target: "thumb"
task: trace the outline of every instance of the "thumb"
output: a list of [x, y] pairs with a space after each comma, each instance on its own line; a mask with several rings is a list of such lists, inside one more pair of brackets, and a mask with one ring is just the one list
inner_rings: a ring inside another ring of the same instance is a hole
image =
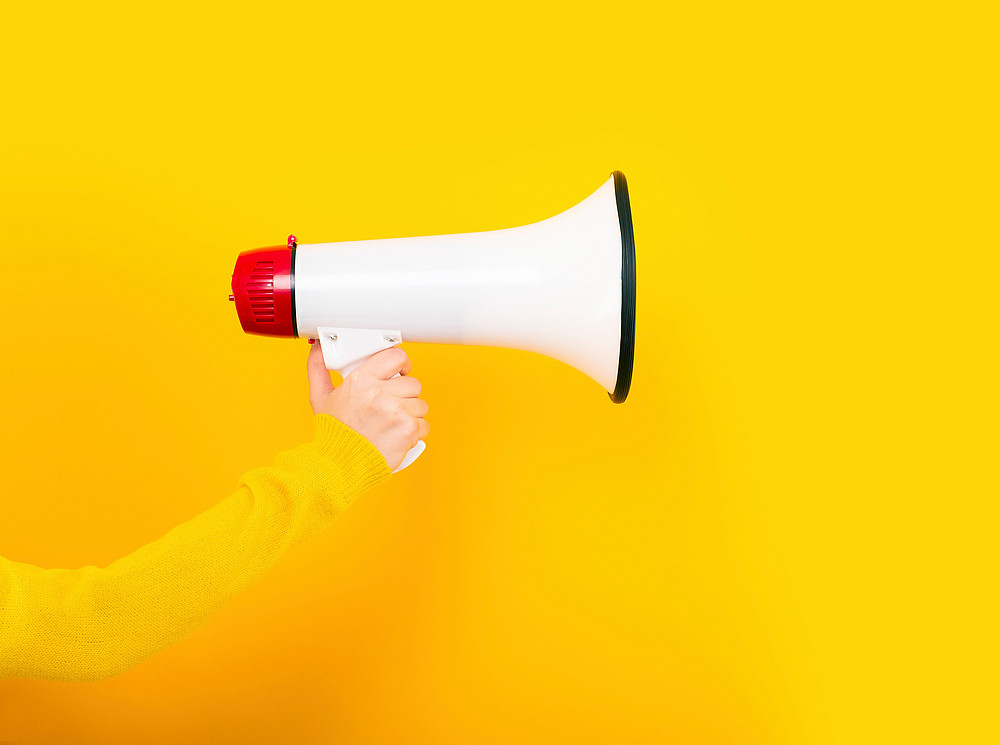
[[319, 397], [334, 390], [329, 371], [326, 366], [320, 344], [317, 342], [311, 346], [307, 362], [307, 366], [310, 394], [311, 398]]

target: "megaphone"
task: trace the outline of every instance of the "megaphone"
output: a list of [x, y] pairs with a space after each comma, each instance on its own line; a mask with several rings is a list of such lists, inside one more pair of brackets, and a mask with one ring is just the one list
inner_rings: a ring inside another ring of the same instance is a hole
[[[632, 218], [625, 175], [616, 170], [593, 194], [566, 211], [536, 223], [500, 230], [430, 236], [323, 243], [300, 243], [291, 235], [286, 244], [241, 252], [232, 275], [232, 295], [244, 332], [270, 336], [318, 339], [327, 367], [346, 376], [371, 355], [404, 341], [494, 346], [537, 352], [568, 364], [604, 386], [613, 402], [624, 402], [630, 389], [634, 354], [636, 273]], [[397, 470], [411, 464], [424, 448], [419, 442]]]

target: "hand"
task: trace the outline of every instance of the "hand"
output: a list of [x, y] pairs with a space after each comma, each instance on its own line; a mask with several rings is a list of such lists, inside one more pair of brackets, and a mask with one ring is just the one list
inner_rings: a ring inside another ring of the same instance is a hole
[[[427, 437], [429, 425], [424, 419], [428, 411], [428, 404], [420, 398], [421, 384], [414, 378], [407, 376], [413, 366], [405, 351], [397, 347], [383, 350], [375, 354], [348, 375], [340, 386], [334, 387], [324, 361], [320, 345], [316, 343], [310, 350], [307, 363], [310, 392], [310, 403], [314, 412], [330, 414], [369, 440], [381, 453], [392, 471], [399, 466], [406, 454], [418, 441]], [[398, 372], [400, 377], [392, 378]]]

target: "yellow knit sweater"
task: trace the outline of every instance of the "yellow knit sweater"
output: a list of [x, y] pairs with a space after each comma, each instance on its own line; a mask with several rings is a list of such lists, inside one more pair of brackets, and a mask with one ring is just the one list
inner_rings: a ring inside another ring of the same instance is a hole
[[289, 548], [323, 528], [362, 491], [389, 477], [391, 471], [381, 454], [368, 440], [327, 414], [314, 415], [315, 439], [278, 455], [274, 466], [254, 469], [243, 475], [235, 492], [214, 507], [105, 568], [45, 569], [0, 558], [0, 678], [23, 677], [71, 681], [97, 680], [120, 673], [187, 636], [217, 610], [265, 572]]

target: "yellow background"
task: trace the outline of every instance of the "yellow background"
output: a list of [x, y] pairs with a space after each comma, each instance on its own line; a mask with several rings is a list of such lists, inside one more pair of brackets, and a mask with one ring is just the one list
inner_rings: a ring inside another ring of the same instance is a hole
[[9, 6], [0, 13], [0, 236], [3, 264], [1, 555], [46, 567], [104, 566], [225, 498], [241, 473], [311, 436], [303, 343], [244, 336], [226, 294], [236, 253], [295, 234], [309, 242], [485, 230], [533, 222], [569, 208], [622, 168], [631, 191], [639, 276], [637, 360], [631, 397], [615, 407], [599, 386], [562, 363], [525, 352], [428, 345], [407, 347], [431, 408], [429, 450], [419, 464], [369, 494], [328, 530], [302, 546], [186, 641], [121, 676], [94, 684], [0, 681], [0, 742], [37, 743], [778, 743], [997, 742], [997, 637], [997, 28], [986, 3], [700, 3], [100, 3]]

